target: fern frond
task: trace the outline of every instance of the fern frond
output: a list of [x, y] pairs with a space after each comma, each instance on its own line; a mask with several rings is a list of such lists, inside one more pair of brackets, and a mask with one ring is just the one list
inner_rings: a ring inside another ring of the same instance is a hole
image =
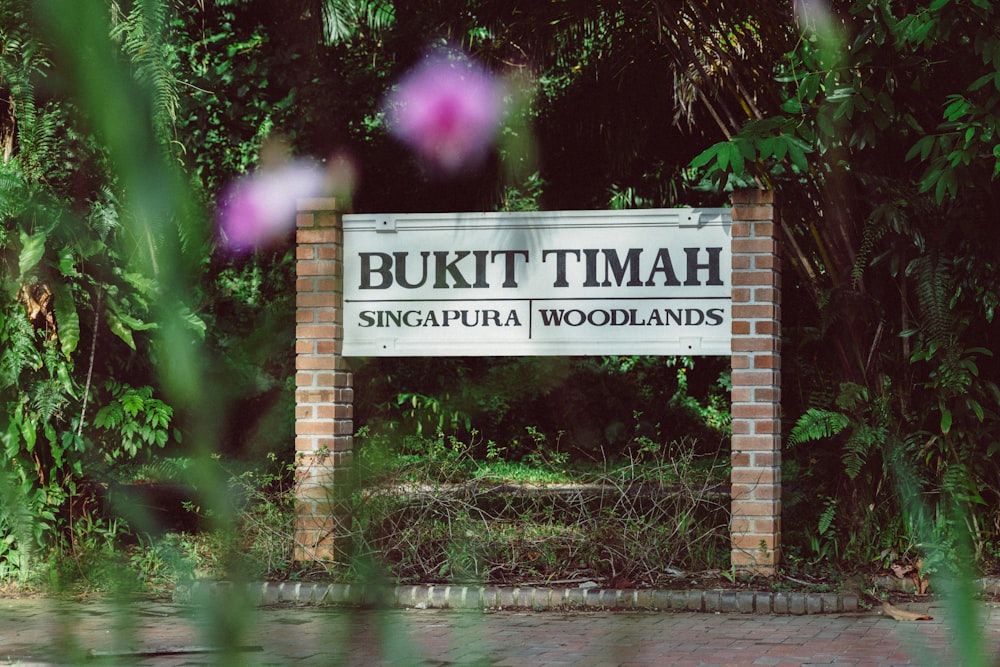
[[936, 347], [945, 347], [950, 343], [956, 333], [957, 322], [951, 307], [951, 300], [955, 290], [951, 274], [947, 263], [939, 258], [923, 255], [913, 260], [907, 267], [907, 274], [916, 281], [914, 291], [917, 296], [920, 316], [920, 328], [926, 335], [929, 342]]
[[116, 14], [111, 36], [121, 44], [122, 51], [128, 58], [133, 67], [135, 80], [148, 89], [153, 106], [153, 123], [159, 137], [165, 147], [173, 136], [180, 96], [178, 83], [172, 67], [177, 55], [174, 49], [163, 37], [168, 20], [168, 9], [165, 3], [158, 0], [139, 0], [128, 14]]
[[40, 423], [46, 423], [59, 414], [64, 406], [68, 403], [68, 399], [63, 390], [61, 382], [56, 379], [45, 379], [34, 383], [29, 391], [29, 406], [38, 416]]
[[376, 33], [388, 29], [395, 21], [395, 10], [392, 3], [386, 0], [325, 0], [322, 5], [322, 13], [324, 37], [327, 44], [333, 44], [351, 39], [360, 31], [366, 28]]
[[835, 498], [827, 497], [824, 509], [819, 518], [817, 529], [820, 535], [825, 534], [832, 526], [836, 517], [836, 511], [838, 502]]
[[0, 374], [0, 389], [19, 387], [22, 370], [41, 368], [43, 361], [36, 345], [36, 334], [21, 310], [17, 306], [0, 315]]
[[814, 408], [809, 408], [798, 420], [791, 431], [788, 442], [790, 446], [796, 445], [808, 441], [816, 441], [831, 438], [844, 431], [850, 423], [847, 416], [838, 412]]
[[881, 449], [885, 442], [887, 433], [883, 427], [874, 427], [864, 424], [856, 428], [845, 443], [842, 459], [846, 473], [850, 479], [856, 479], [864, 465], [868, 462], [869, 453], [874, 449]]
[[857, 287], [864, 274], [876, 244], [886, 235], [887, 227], [882, 221], [888, 216], [894, 216], [898, 213], [894, 203], [887, 203], [879, 206], [867, 220], [864, 228], [861, 242], [851, 271], [853, 288]]

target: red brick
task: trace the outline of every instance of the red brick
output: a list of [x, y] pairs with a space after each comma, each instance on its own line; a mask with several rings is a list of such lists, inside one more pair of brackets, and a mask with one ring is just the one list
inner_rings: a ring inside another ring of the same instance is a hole
[[753, 289], [753, 300], [759, 303], [778, 303], [780, 300], [780, 290], [773, 286], [767, 287], [760, 287]]
[[734, 467], [731, 472], [731, 481], [733, 484], [756, 485], [770, 485], [779, 484], [781, 480], [780, 469], [773, 468], [748, 468]]
[[780, 315], [780, 308], [774, 304], [733, 305], [732, 310], [732, 317], [735, 319], [761, 319], [776, 320]]
[[781, 434], [781, 422], [777, 419], [773, 420], [762, 420], [754, 422], [753, 433], [758, 434]]
[[749, 223], [743, 222], [736, 222], [735, 217], [730, 229], [731, 237], [735, 244], [735, 240], [750, 237], [751, 227]]
[[779, 405], [768, 403], [740, 403], [731, 405], [731, 414], [734, 419], [770, 419], [778, 416], [780, 409]]
[[308, 276], [312, 275], [319, 276], [331, 276], [339, 274], [341, 270], [341, 266], [340, 262], [332, 261], [299, 261], [296, 266], [297, 276]]
[[774, 207], [765, 205], [760, 205], [756, 206], [741, 206], [732, 208], [732, 219], [735, 221], [762, 221], [773, 220], [774, 214]]
[[777, 385], [777, 373], [770, 371], [740, 371], [731, 373], [731, 381], [733, 385], [740, 386], [758, 386]]
[[733, 516], [746, 517], [767, 517], [778, 516], [780, 509], [774, 501], [764, 501], [734, 500], [731, 505], [731, 512]]
[[780, 323], [772, 320], [759, 320], [754, 322], [753, 330], [755, 335], [767, 335], [780, 336]]
[[339, 277], [328, 277], [324, 278], [320, 278], [316, 280], [314, 291], [317, 292], [343, 292], [343, 280]]
[[324, 404], [315, 406], [315, 417], [322, 419], [353, 419], [353, 405], [333, 404]]
[[317, 321], [325, 323], [342, 323], [342, 310], [338, 308], [325, 308], [319, 310], [317, 314]]
[[736, 483], [730, 485], [730, 497], [732, 501], [750, 501], [755, 499], [752, 486], [743, 484], [734, 484]]
[[752, 271], [748, 272], [734, 272], [732, 275], [732, 284], [735, 286], [773, 286], [776, 282], [776, 276], [773, 272], [765, 271]]
[[771, 436], [755, 435], [733, 435], [731, 441], [731, 449], [734, 451], [773, 451], [780, 450], [781, 444], [780, 438], [776, 438]]
[[781, 530], [781, 520], [779, 516], [775, 518], [755, 518], [749, 520], [749, 532], [762, 533], [780, 534]]
[[319, 355], [315, 356], [297, 355], [295, 362], [296, 370], [333, 370], [335, 367], [335, 358], [331, 355]]
[[779, 351], [780, 345], [780, 338], [770, 337], [747, 337], [733, 338], [731, 342], [731, 348], [734, 355], [743, 352], [775, 352]]
[[773, 238], [776, 236], [774, 223], [769, 220], [771, 219], [763, 219], [752, 224], [752, 236], [755, 238]]
[[780, 388], [758, 387], [753, 390], [753, 401], [770, 402], [780, 403]]
[[768, 533], [759, 534], [755, 533], [748, 533], [744, 534], [732, 535], [732, 546], [736, 549], [755, 552], [759, 557], [761, 546], [761, 542], [763, 541], [765, 548], [769, 550], [775, 546], [775, 535]]
[[296, 327], [296, 337], [299, 339], [338, 339], [342, 338], [342, 331], [340, 327], [333, 325], [301, 325]]
[[301, 292], [296, 295], [296, 305], [299, 307], [329, 307], [333, 308], [341, 306], [342, 297], [335, 293], [323, 293]]
[[772, 237], [770, 238], [746, 238], [734, 240], [732, 244], [732, 251], [734, 255], [773, 255], [777, 249], [777, 241]]
[[748, 465], [755, 467], [776, 467], [780, 466], [780, 459], [781, 461], [780, 451], [776, 451], [772, 452], [755, 452], [746, 455], [752, 460]]
[[296, 420], [295, 433], [298, 435], [332, 435], [336, 433], [337, 422], [333, 420]]
[[739, 387], [733, 387], [730, 392], [730, 400], [734, 403], [751, 401], [753, 398], [752, 394], [753, 390], [749, 388]]
[[339, 230], [335, 228], [313, 229], [304, 229], [300, 228], [296, 234], [296, 240], [299, 245], [314, 245], [323, 244], [340, 245], [342, 236]]
[[754, 357], [753, 364], [753, 368], [758, 369], [769, 369], [780, 370], [781, 366], [781, 357], [778, 355], [758, 355]]
[[746, 355], [735, 355], [731, 357], [731, 361], [730, 365], [731, 369], [737, 369], [744, 370], [750, 368], [750, 357]]
[[753, 268], [760, 270], [774, 270], [780, 268], [780, 262], [775, 254], [766, 254], [764, 255], [755, 255], [753, 258]]
[[741, 335], [751, 335], [751, 327], [750, 322], [743, 320], [732, 320], [732, 329], [731, 333], [738, 336]]
[[729, 528], [731, 533], [744, 533], [749, 532], [752, 524], [752, 519], [742, 517], [738, 518], [730, 519]]
[[754, 492], [755, 499], [760, 500], [776, 500], [781, 498], [781, 488], [780, 484], [776, 485], [771, 485], [765, 484], [757, 487]]
[[327, 403], [334, 402], [335, 392], [330, 389], [298, 389], [296, 392], [296, 401], [300, 403]]
[[751, 424], [749, 421], [741, 419], [733, 419], [730, 428], [731, 433], [735, 436], [738, 435], [746, 435], [751, 434], [752, 430]]
[[321, 227], [341, 227], [341, 220], [339, 215], [328, 213], [322, 213], [317, 216], [317, 224]]

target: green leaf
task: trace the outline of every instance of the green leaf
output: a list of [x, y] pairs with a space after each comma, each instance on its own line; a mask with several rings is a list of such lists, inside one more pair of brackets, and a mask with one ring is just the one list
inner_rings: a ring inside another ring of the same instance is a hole
[[207, 330], [207, 324], [202, 318], [192, 311], [189, 307], [185, 306], [181, 312], [181, 317], [186, 324], [197, 334], [200, 340], [204, 341]]
[[973, 399], [969, 398], [966, 401], [967, 406], [971, 409], [976, 416], [979, 422], [983, 422], [985, 418], [985, 412], [981, 404], [977, 401]]
[[943, 115], [946, 120], [951, 121], [956, 121], [968, 114], [971, 105], [962, 95], [948, 95], [950, 102], [945, 108]]
[[941, 411], [940, 427], [942, 434], [947, 435], [950, 431], [952, 424], [952, 414], [950, 410], [942, 406]]
[[906, 155], [905, 160], [908, 161], [919, 155], [921, 160], [926, 160], [930, 154], [935, 144], [935, 139], [932, 135], [927, 135], [918, 140], [911, 148]]
[[18, 280], [22, 281], [27, 274], [38, 264], [44, 254], [46, 237], [42, 234], [30, 235], [20, 232], [21, 250], [19, 256], [19, 276]]
[[737, 152], [731, 143], [725, 142], [727, 143], [720, 144], [717, 157], [717, 168], [723, 171], [728, 170], [733, 154]]
[[694, 169], [699, 169], [718, 157], [721, 147], [726, 144], [721, 143], [717, 143], [708, 148], [691, 160], [689, 166]]
[[985, 86], [985, 85], [994, 81], [995, 76], [995, 72], [990, 72], [977, 78], [973, 83], [969, 85], [968, 90], [969, 92], [973, 92]]
[[745, 160], [743, 151], [739, 145], [731, 144], [732, 148], [730, 157], [730, 161], [733, 175], [738, 177], [744, 175], [745, 165]]
[[75, 266], [76, 262], [75, 255], [71, 247], [63, 247], [59, 254], [58, 264], [60, 272], [64, 277], [71, 278], [79, 277], [81, 275]]
[[55, 313], [61, 350], [68, 360], [77, 347], [80, 337], [80, 320], [72, 293], [64, 283], [53, 281], [49, 284], [53, 292], [53, 305]]
[[804, 172], [808, 171], [808, 161], [804, 151], [794, 142], [789, 142], [788, 147], [789, 157], [793, 165], [798, 168], [800, 172]]
[[117, 336], [127, 344], [131, 349], [136, 350], [136, 346], [131, 328], [127, 327], [112, 308], [105, 309], [105, 319], [112, 333]]

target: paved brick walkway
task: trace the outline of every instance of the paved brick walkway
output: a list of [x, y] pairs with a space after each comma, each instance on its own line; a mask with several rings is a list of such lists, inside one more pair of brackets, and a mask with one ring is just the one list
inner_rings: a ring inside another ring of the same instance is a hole
[[[122, 664], [144, 666], [219, 665], [407, 665], [422, 666], [469, 665], [499, 666], [548, 665], [600, 666], [693, 665], [838, 665], [849, 666], [904, 665], [947, 666], [969, 664], [951, 642], [950, 614], [942, 604], [915, 606], [936, 616], [934, 621], [902, 623], [873, 612], [795, 616], [674, 612], [493, 612], [442, 610], [363, 611], [328, 607], [299, 607], [198, 609], [171, 603], [149, 602], [118, 607], [108, 602], [75, 603], [37, 600], [0, 600], [0, 664]], [[1000, 643], [1000, 610], [978, 603], [979, 622], [989, 648], [986, 664], [995, 664]], [[239, 648], [227, 654], [214, 649], [227, 644]]]

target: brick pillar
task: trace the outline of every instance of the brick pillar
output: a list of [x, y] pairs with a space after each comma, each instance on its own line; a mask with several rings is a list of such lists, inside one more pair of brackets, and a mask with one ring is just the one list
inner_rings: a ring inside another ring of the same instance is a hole
[[773, 191], [749, 190], [734, 193], [732, 197], [732, 413], [731, 476], [731, 557], [734, 568], [772, 576], [780, 560], [781, 508], [780, 266]]
[[339, 542], [347, 533], [337, 519], [342, 516], [337, 500], [353, 452], [353, 379], [351, 370], [341, 355], [343, 332], [343, 238], [340, 212], [336, 199], [299, 200], [297, 220], [296, 343], [296, 413], [295, 440], [297, 475], [295, 541], [294, 560], [303, 562], [336, 560]]

